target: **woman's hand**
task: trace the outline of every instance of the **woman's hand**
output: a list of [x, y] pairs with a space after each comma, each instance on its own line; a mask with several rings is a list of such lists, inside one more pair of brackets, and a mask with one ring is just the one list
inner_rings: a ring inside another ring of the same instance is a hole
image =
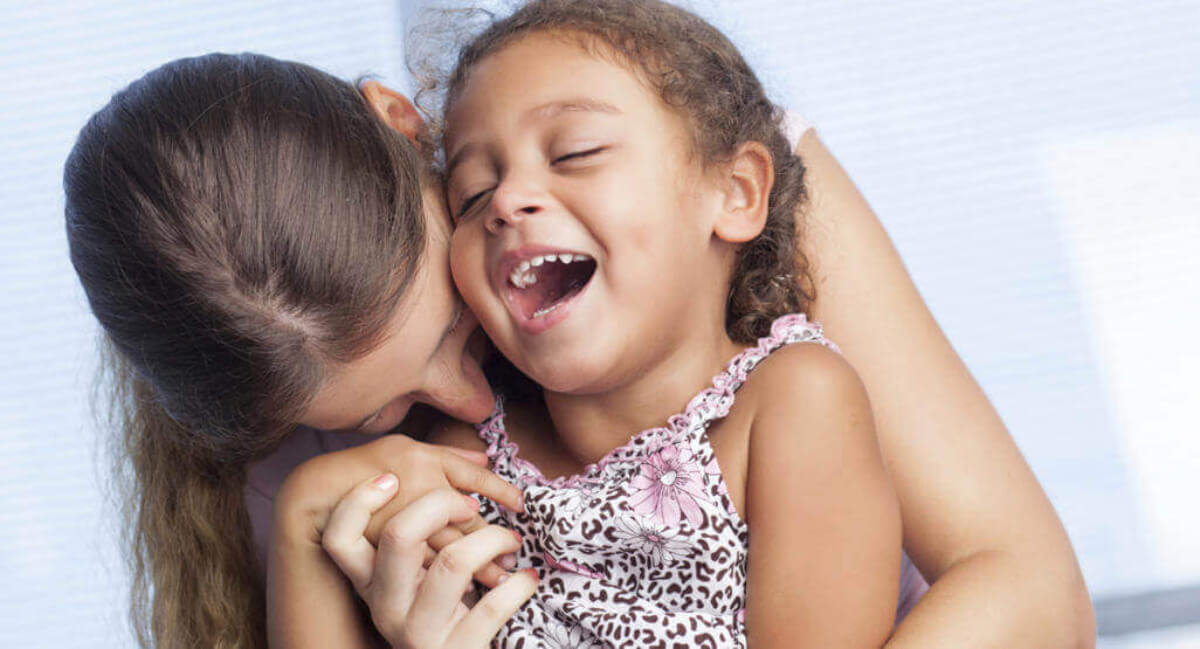
[[429, 556], [429, 538], [450, 524], [468, 521], [477, 514], [478, 502], [451, 489], [438, 489], [421, 496], [388, 520], [383, 529], [377, 550], [365, 536], [368, 522], [395, 494], [399, 485], [394, 474], [385, 474], [361, 484], [341, 499], [331, 514], [323, 536], [323, 546], [367, 604], [376, 627], [390, 645], [407, 649], [429, 649], [447, 647], [486, 647], [499, 629], [536, 590], [536, 575], [528, 570], [505, 576], [470, 609], [463, 601], [464, 592], [472, 589], [472, 575], [501, 555], [517, 551], [521, 541], [515, 532], [493, 524], [482, 527], [444, 546], [436, 555]]
[[[361, 617], [353, 587], [322, 546], [323, 536], [338, 503], [359, 484], [387, 472], [400, 478], [392, 498], [374, 514], [364, 536], [374, 543], [387, 521], [407, 505], [432, 491], [458, 489], [482, 494], [509, 508], [522, 508], [520, 491], [485, 469], [483, 454], [429, 445], [398, 435], [390, 435], [368, 444], [312, 458], [294, 470], [276, 493], [270, 546], [268, 552], [268, 634], [272, 647], [368, 647], [375, 642], [374, 632]], [[423, 536], [431, 554], [487, 525], [473, 512]], [[494, 563], [486, 563], [475, 577], [487, 586], [496, 586], [506, 571]]]
[[[312, 458], [291, 473], [275, 497], [274, 536], [286, 535], [294, 541], [303, 540], [318, 547], [330, 515], [340, 499], [358, 484], [374, 476], [388, 472], [399, 477], [399, 485], [393, 498], [371, 518], [364, 537], [377, 545], [383, 525], [404, 507], [426, 493], [438, 489], [452, 488], [485, 496], [510, 509], [519, 510], [523, 507], [521, 492], [485, 468], [486, 456], [481, 453], [422, 443], [401, 435], [389, 435], [364, 445]], [[428, 536], [432, 550], [438, 550], [468, 533], [485, 526], [483, 520], [476, 515]], [[477, 577], [488, 586], [494, 586], [504, 572], [499, 567], [491, 566], [483, 569]]]

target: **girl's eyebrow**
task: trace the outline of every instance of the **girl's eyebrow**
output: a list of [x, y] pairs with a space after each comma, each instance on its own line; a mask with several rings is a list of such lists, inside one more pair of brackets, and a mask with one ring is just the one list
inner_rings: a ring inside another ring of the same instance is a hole
[[578, 97], [551, 101], [532, 108], [526, 112], [525, 119], [535, 118], [540, 119], [547, 119], [555, 117], [565, 112], [595, 112], [614, 115], [621, 115], [622, 111], [610, 103], [586, 97]]
[[[603, 101], [585, 97], [553, 100], [528, 109], [523, 117], [522, 121], [533, 119], [543, 120], [555, 117], [563, 113], [574, 112], [591, 112], [609, 115], [622, 115], [622, 111], [614, 105]], [[444, 174], [446, 178], [450, 178], [456, 166], [462, 162], [463, 158], [477, 148], [475, 144], [469, 143], [459, 148], [448, 158]]]

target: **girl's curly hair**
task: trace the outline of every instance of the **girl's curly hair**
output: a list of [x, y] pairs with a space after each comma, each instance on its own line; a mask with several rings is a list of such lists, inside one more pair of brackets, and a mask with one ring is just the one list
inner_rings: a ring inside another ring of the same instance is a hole
[[733, 272], [726, 312], [726, 330], [733, 340], [747, 344], [768, 333], [771, 321], [783, 314], [805, 311], [816, 295], [806, 259], [798, 247], [796, 214], [805, 200], [804, 165], [784, 132], [784, 112], [767, 98], [763, 86], [735, 46], [718, 30], [693, 13], [659, 0], [537, 0], [525, 4], [504, 19], [494, 20], [462, 48], [449, 74], [438, 74], [435, 62], [425, 59], [426, 68], [413, 70], [423, 86], [419, 95], [424, 105], [430, 96], [441, 100], [441, 109], [427, 113], [444, 115], [457, 99], [476, 64], [519, 39], [533, 33], [554, 32], [572, 39], [598, 56], [612, 56], [638, 73], [659, 95], [664, 103], [688, 120], [695, 148], [706, 165], [730, 159], [743, 142], [758, 141], [768, 148], [774, 162], [774, 177], [765, 227], [760, 235], [740, 248]]

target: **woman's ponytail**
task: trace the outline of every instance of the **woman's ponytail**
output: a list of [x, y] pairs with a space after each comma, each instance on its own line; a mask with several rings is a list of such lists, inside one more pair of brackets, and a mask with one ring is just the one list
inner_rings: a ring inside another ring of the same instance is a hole
[[132, 579], [130, 617], [139, 646], [165, 649], [265, 647], [265, 590], [259, 580], [248, 517], [242, 503], [245, 480], [245, 468], [219, 468], [179, 443], [196, 435], [168, 415], [150, 389], [110, 348], [107, 352], [106, 389], [112, 399], [111, 423], [115, 425], [112, 453], [125, 538], [125, 560]]

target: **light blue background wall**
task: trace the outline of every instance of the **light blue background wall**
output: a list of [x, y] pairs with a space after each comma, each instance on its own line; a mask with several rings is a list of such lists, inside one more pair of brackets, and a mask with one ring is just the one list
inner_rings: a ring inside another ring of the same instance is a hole
[[[1200, 434], [1191, 408], [1200, 382], [1200, 262], [1200, 5], [1193, 2], [1027, 2], [912, 0], [885, 3], [698, 0], [693, 6], [724, 29], [742, 46], [780, 100], [808, 115], [879, 212], [941, 324], [996, 404], [1063, 518], [1094, 593], [1100, 595], [1200, 582], [1200, 526], [1192, 498], [1200, 489]], [[61, 165], [79, 127], [117, 89], [162, 61], [214, 50], [253, 50], [309, 62], [346, 78], [372, 72], [403, 86], [401, 17], [417, 3], [368, 1], [47, 3], [9, 1], [0, 14], [0, 359], [0, 646], [128, 646], [122, 619], [125, 578], [114, 560], [110, 518], [102, 507], [103, 467], [86, 399], [94, 363], [94, 330], [66, 258], [61, 221]], [[1193, 629], [1104, 642], [1108, 647], [1200, 647]]]

